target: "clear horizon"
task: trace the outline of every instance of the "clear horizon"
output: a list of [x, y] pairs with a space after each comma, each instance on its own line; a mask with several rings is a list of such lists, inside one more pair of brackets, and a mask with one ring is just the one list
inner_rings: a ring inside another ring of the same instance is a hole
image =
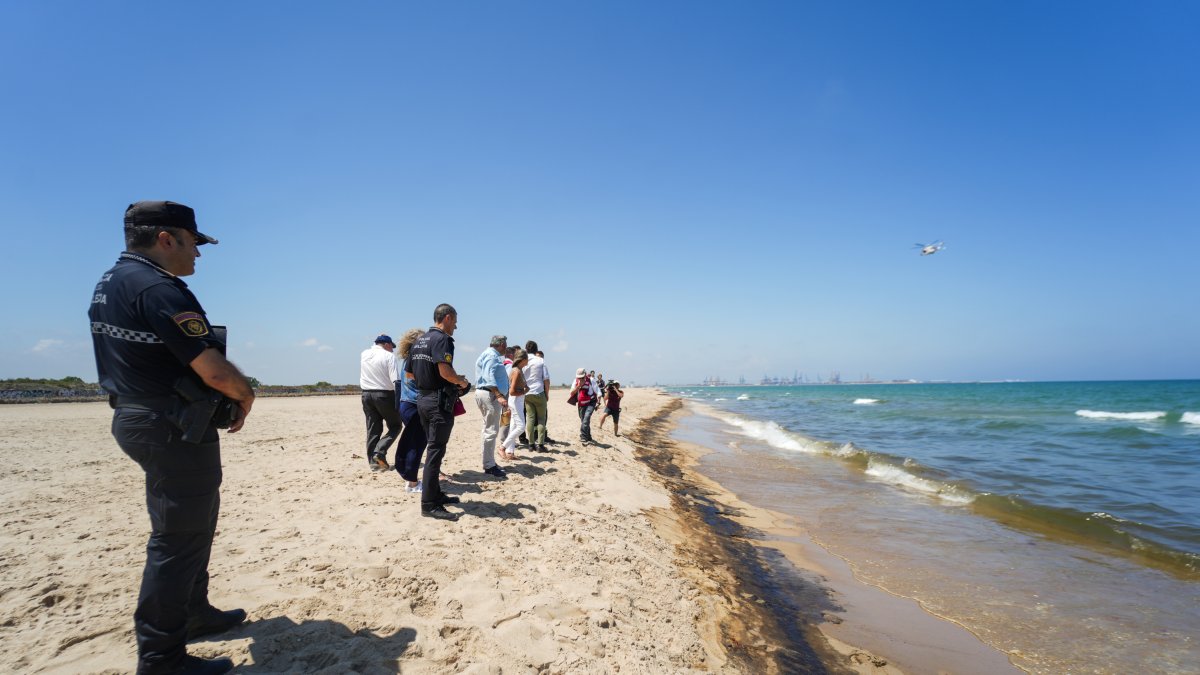
[[[265, 384], [355, 383], [358, 355], [377, 334], [428, 326], [434, 305], [448, 301], [460, 311], [457, 368], [467, 374], [492, 333], [541, 343], [555, 383], [582, 367], [641, 384], [841, 372], [846, 379], [1086, 381], [1200, 378], [1195, 251], [1200, 250], [1200, 43], [1200, 7], [1190, 3], [1121, 4], [939, 1], [900, 5], [551, 3], [329, 6], [313, 4], [10, 3], [0, 8], [7, 142], [0, 168], [5, 323], [0, 329], [0, 377], [96, 377], [85, 310], [93, 285], [122, 249], [121, 215], [133, 200], [170, 199], [196, 208], [200, 229], [222, 241], [204, 249], [189, 283], [215, 324], [229, 325], [231, 360]], [[923, 258], [912, 245], [944, 240], [946, 249]]]

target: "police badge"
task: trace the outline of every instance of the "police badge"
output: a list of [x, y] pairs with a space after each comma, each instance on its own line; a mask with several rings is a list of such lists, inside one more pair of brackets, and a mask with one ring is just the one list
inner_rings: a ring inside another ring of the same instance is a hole
[[175, 322], [180, 328], [184, 334], [190, 337], [201, 337], [209, 334], [208, 325], [203, 315], [197, 312], [183, 312], [172, 317]]

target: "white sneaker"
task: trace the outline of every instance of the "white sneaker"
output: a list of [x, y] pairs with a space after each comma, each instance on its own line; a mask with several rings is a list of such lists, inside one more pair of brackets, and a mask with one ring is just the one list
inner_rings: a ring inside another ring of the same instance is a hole
[[406, 486], [405, 489], [407, 493], [422, 493], [422, 484], [418, 483], [417, 485], [413, 486]]

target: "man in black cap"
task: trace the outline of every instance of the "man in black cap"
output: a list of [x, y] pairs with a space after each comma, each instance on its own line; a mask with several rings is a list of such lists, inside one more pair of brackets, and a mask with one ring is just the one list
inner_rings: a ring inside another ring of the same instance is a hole
[[[393, 353], [396, 345], [390, 336], [383, 334], [375, 338], [374, 345], [360, 354], [360, 383], [362, 406], [366, 418], [367, 436], [366, 455], [371, 471], [386, 470], [390, 468], [386, 459], [388, 450], [402, 430], [402, 421], [396, 405], [395, 392], [395, 383], [401, 380], [398, 364]], [[388, 428], [384, 434], [384, 422]]]
[[135, 619], [139, 674], [169, 673], [216, 674], [233, 669], [230, 658], [204, 659], [186, 654], [186, 641], [227, 630], [246, 618], [245, 610], [220, 611], [209, 604], [207, 569], [219, 511], [219, 488], [222, 476], [218, 427], [237, 432], [244, 424], [256, 397], [247, 378], [225, 357], [224, 327], [212, 327], [201, 305], [181, 278], [193, 274], [200, 246], [218, 241], [198, 231], [192, 208], [168, 201], [145, 201], [129, 205], [124, 217], [126, 250], [96, 285], [89, 312], [99, 380], [114, 409], [112, 432], [120, 448], [144, 469], [151, 531]]

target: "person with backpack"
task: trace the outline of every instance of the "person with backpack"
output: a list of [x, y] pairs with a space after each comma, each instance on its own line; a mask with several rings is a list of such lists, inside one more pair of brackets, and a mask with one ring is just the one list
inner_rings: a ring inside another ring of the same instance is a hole
[[584, 368], [579, 368], [571, 391], [571, 395], [569, 400], [573, 400], [577, 408], [581, 423], [580, 432], [580, 439], [584, 446], [593, 443], [590, 426], [591, 418], [601, 395], [593, 379], [588, 374]]

